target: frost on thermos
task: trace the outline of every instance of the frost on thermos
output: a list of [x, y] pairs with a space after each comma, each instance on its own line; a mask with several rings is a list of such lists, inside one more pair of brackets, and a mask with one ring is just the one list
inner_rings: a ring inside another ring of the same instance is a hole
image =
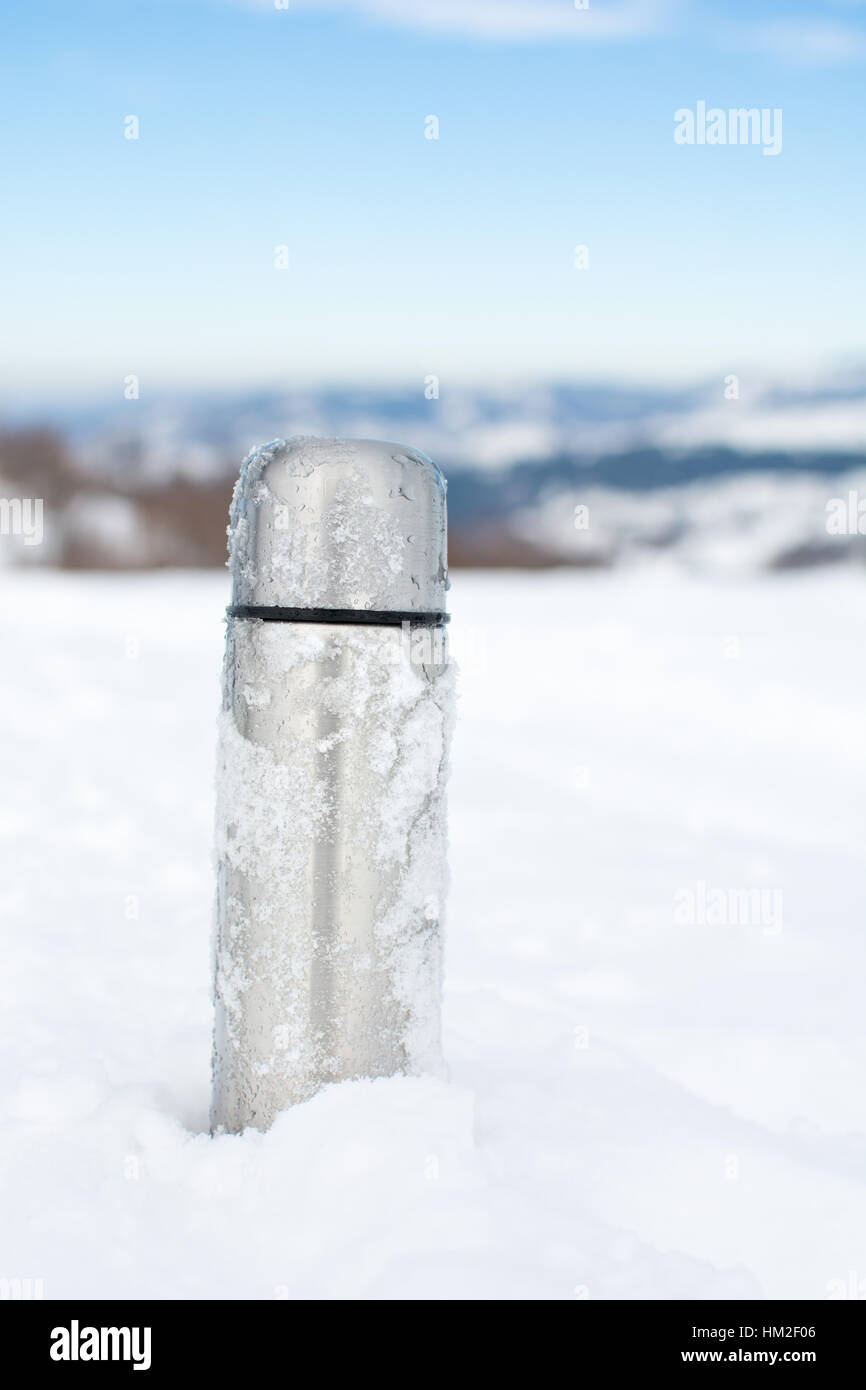
[[441, 922], [445, 867], [445, 772], [454, 698], [445, 631], [446, 550], [445, 483], [436, 466], [422, 454], [388, 443], [303, 438], [277, 441], [249, 455], [235, 489], [229, 532], [233, 594], [228, 623], [218, 761], [217, 818], [218, 889], [215, 961], [214, 1128], [267, 1127], [277, 1112], [333, 1081], [435, 1070], [439, 1057]]

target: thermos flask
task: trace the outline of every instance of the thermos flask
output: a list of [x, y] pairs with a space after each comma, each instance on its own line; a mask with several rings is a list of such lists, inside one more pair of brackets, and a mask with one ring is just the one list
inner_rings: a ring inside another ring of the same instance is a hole
[[439, 1069], [441, 917], [445, 883], [445, 781], [454, 699], [447, 653], [445, 599], [447, 584], [445, 481], [432, 460], [410, 448], [378, 441], [296, 438], [266, 444], [247, 457], [232, 500], [229, 531], [232, 601], [228, 613], [217, 779], [217, 885], [213, 1129], [267, 1128], [278, 1112], [332, 1082]]

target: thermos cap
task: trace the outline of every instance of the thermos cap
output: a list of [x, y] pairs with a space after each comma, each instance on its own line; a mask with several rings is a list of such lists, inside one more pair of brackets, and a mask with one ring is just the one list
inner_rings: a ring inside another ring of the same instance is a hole
[[444, 610], [447, 574], [445, 479], [435, 464], [423, 454], [405, 446], [379, 441], [299, 437], [277, 440], [253, 450], [246, 459], [233, 495], [229, 541], [234, 607], [431, 613]]

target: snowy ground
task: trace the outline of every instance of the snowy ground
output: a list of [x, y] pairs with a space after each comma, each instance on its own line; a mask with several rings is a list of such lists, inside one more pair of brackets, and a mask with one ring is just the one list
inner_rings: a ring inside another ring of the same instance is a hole
[[448, 1079], [398, 1079], [336, 1087], [281, 1117], [269, 1134], [208, 1138], [211, 787], [226, 578], [219, 575], [113, 578], [4, 573], [0, 595], [0, 714], [5, 735], [0, 793], [0, 1056], [0, 1278], [44, 1279], [45, 1296], [564, 1298], [831, 1296], [866, 1288], [866, 1074], [864, 885], [866, 584], [855, 572], [839, 570], [722, 584], [652, 574], [456, 575], [452, 603], [463, 690], [451, 788], [451, 865], [445, 1012]]

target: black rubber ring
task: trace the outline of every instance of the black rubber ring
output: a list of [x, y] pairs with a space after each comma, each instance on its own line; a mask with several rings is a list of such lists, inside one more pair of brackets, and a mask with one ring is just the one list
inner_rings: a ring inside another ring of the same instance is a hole
[[375, 626], [401, 626], [405, 623], [415, 626], [437, 626], [450, 622], [450, 615], [444, 612], [397, 611], [341, 609], [299, 608], [275, 606], [233, 605], [226, 610], [229, 617], [241, 619], [253, 619], [262, 621]]

